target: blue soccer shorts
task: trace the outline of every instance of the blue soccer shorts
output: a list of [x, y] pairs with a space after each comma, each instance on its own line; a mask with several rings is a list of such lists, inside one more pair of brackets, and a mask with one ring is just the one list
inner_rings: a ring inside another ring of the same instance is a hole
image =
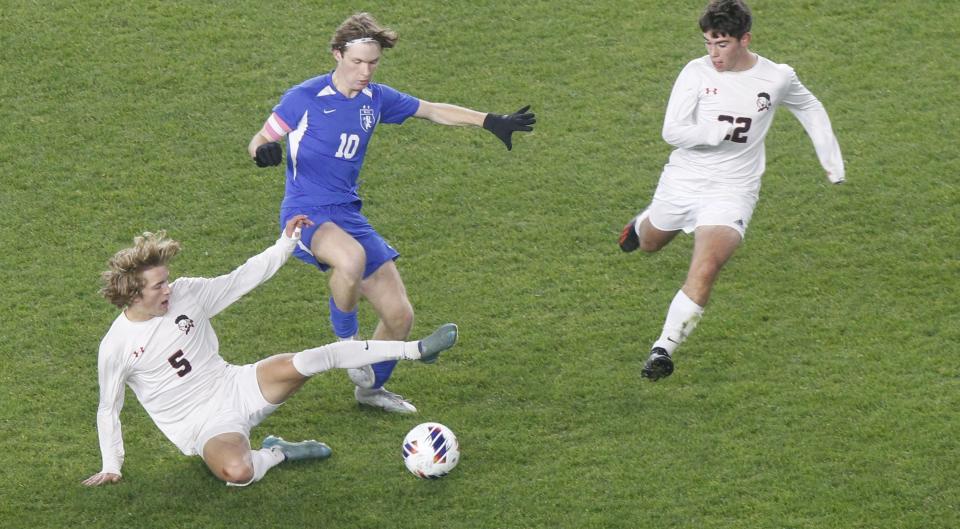
[[358, 241], [366, 252], [366, 262], [363, 278], [365, 279], [374, 273], [386, 262], [396, 260], [401, 254], [376, 232], [367, 219], [360, 211], [361, 207], [360, 201], [348, 204], [343, 204], [306, 208], [288, 208], [280, 211], [280, 226], [282, 231], [290, 218], [298, 214], [306, 214], [315, 225], [302, 228], [300, 241], [293, 254], [297, 258], [326, 272], [330, 267], [326, 264], [317, 260], [310, 251], [311, 240], [317, 229], [325, 222], [332, 222]]

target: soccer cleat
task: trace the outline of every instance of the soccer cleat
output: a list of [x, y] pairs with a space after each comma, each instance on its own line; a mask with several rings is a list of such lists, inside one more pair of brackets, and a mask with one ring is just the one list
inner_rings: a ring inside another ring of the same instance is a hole
[[374, 386], [375, 382], [375, 374], [371, 365], [367, 365], [359, 368], [349, 368], [346, 370], [349, 378], [357, 387], [368, 389]]
[[632, 252], [638, 249], [640, 245], [639, 237], [636, 230], [636, 223], [640, 215], [638, 215], [625, 225], [619, 237], [619, 246], [623, 252]]
[[399, 395], [391, 392], [382, 387], [374, 389], [368, 389], [357, 387], [355, 390], [355, 398], [359, 404], [383, 409], [385, 411], [393, 413], [412, 414], [417, 412], [416, 407]]
[[419, 341], [418, 346], [421, 354], [420, 361], [424, 363], [434, 363], [441, 352], [452, 347], [456, 343], [458, 336], [458, 327], [452, 323], [448, 323], [441, 326], [430, 335]]
[[[376, 381], [374, 372], [371, 365], [367, 365], [359, 368], [350, 368], [346, 369], [347, 374], [351, 381], [357, 386], [363, 388], [370, 388], [374, 386]], [[349, 337], [338, 337], [338, 341], [359, 341], [359, 335], [357, 334]]]
[[299, 442], [288, 442], [277, 436], [269, 435], [262, 441], [262, 447], [270, 449], [277, 447], [284, 455], [286, 460], [325, 459], [332, 455], [332, 451], [330, 447], [324, 443], [313, 440], [307, 440]]
[[642, 377], [650, 379], [653, 382], [671, 375], [674, 369], [674, 364], [670, 356], [664, 348], [656, 347], [652, 349], [649, 357], [645, 363], [641, 373]]

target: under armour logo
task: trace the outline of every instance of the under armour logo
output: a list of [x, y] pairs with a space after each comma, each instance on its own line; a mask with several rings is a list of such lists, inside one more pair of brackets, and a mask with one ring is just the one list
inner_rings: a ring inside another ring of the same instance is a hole
[[712, 95], [716, 95], [718, 93], [718, 89], [716, 88], [706, 88], [705, 91], [707, 95], [714, 94]]

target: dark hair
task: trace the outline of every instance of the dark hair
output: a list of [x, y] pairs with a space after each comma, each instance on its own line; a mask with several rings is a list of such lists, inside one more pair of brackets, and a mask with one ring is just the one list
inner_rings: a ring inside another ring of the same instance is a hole
[[706, 7], [698, 22], [703, 33], [709, 32], [713, 38], [729, 36], [739, 39], [751, 30], [752, 22], [752, 15], [749, 7], [741, 0], [712, 0]]
[[335, 32], [330, 42], [331, 50], [338, 50], [342, 52], [346, 49], [347, 43], [356, 39], [369, 38], [378, 42], [383, 49], [393, 48], [398, 39], [398, 34], [389, 28], [381, 26], [369, 13], [363, 12], [352, 15], [344, 20]]

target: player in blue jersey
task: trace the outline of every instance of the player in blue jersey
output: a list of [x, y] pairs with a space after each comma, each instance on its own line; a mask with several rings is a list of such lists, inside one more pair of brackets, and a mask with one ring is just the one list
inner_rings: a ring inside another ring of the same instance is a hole
[[[367, 299], [381, 318], [371, 338], [382, 340], [401, 340], [409, 336], [413, 322], [413, 309], [394, 261], [400, 254], [378, 234], [361, 211], [358, 178], [371, 136], [379, 123], [400, 124], [411, 116], [446, 125], [474, 125], [491, 131], [511, 150], [513, 131], [530, 131], [536, 119], [527, 106], [508, 115], [488, 114], [453, 105], [425, 101], [371, 81], [385, 49], [396, 45], [397, 33], [379, 25], [371, 15], [361, 12], [344, 20], [329, 43], [336, 66], [332, 72], [310, 79], [288, 90], [248, 146], [249, 154], [260, 168], [280, 164], [283, 157], [279, 140], [287, 138], [286, 188], [280, 214], [281, 224], [296, 213], [305, 212], [315, 225], [305, 229], [294, 256], [329, 273], [330, 319], [336, 336], [349, 340], [358, 334], [357, 306], [361, 297]], [[397, 362], [386, 362], [348, 371], [356, 386], [355, 395], [359, 403], [394, 412], [412, 413], [417, 410], [411, 403], [383, 387]]]

